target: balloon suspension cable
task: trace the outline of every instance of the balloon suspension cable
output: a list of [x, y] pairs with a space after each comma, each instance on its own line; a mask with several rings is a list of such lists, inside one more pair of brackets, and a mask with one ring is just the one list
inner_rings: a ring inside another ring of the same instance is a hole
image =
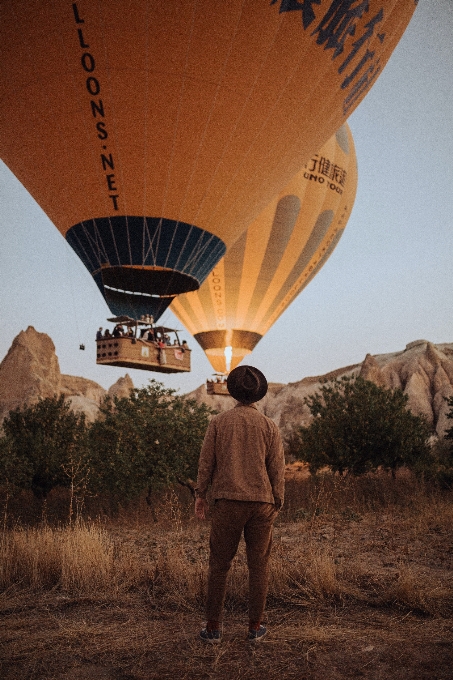
[[69, 250], [70, 246], [65, 239], [64, 251], [65, 249], [66, 267], [66, 276], [68, 281], [71, 294], [72, 305], [73, 311], [73, 317], [75, 321], [75, 325], [77, 338], [79, 346], [79, 349], [85, 349], [84, 345], [81, 341], [80, 328], [79, 330], [77, 307], [76, 307], [74, 290], [72, 278], [70, 270], [71, 263], [69, 257], [70, 255]]

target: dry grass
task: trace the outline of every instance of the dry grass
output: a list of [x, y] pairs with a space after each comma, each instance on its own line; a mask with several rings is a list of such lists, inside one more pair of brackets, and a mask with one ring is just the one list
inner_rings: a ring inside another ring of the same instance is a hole
[[191, 519], [188, 502], [170, 493], [155, 510], [156, 523], [143, 506], [128, 509], [111, 521], [78, 522], [71, 527], [54, 526], [16, 527], [4, 532], [0, 549], [0, 610], [2, 655], [1, 678], [9, 679], [98, 678], [251, 678], [346, 679], [452, 678], [453, 658], [453, 498], [427, 490], [413, 480], [403, 479], [386, 491], [378, 479], [361, 483], [327, 478], [320, 481], [293, 482], [288, 489], [288, 506], [276, 524], [268, 604], [269, 637], [255, 651], [244, 643], [247, 602], [247, 569], [243, 544], [231, 569], [225, 612], [225, 639], [220, 648], [203, 647], [195, 638], [203, 616], [209, 525]]
[[106, 531], [98, 526], [80, 524], [74, 527], [56, 529], [46, 526], [39, 528], [14, 530], [4, 535], [0, 553], [0, 588], [8, 588], [14, 586], [22, 588], [30, 588], [36, 591], [57, 587], [64, 591], [87, 594], [107, 588], [115, 569], [114, 544]]

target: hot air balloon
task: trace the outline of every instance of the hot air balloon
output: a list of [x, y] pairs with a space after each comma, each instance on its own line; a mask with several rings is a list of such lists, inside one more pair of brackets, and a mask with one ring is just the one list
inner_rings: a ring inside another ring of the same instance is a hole
[[3, 60], [0, 88], [0, 157], [28, 190], [77, 253], [94, 278], [113, 314], [135, 317], [151, 313], [156, 321], [175, 295], [195, 290], [238, 237], [343, 122], [365, 95], [381, 71], [408, 24], [416, 4], [414, 0], [240, 0], [217, 2], [210, 0], [82, 0], [11, 0], [3, 3], [0, 30]]
[[357, 187], [357, 168], [353, 139], [349, 128], [346, 123], [291, 181], [280, 195], [271, 202], [216, 266], [198, 291], [180, 295], [172, 304], [171, 309], [202, 347], [216, 372], [226, 373], [250, 353], [262, 337], [293, 300], [321, 269], [340, 239], [352, 209]]

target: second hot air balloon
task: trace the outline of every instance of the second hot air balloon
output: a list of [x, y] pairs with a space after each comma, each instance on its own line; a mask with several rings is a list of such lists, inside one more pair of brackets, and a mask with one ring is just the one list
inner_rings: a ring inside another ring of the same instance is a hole
[[357, 168], [353, 137], [346, 123], [291, 181], [280, 195], [270, 203], [214, 269], [198, 291], [179, 296], [172, 304], [171, 309], [202, 347], [215, 371], [225, 373], [234, 368], [256, 345], [266, 332], [326, 262], [342, 235], [353, 206], [357, 185]]

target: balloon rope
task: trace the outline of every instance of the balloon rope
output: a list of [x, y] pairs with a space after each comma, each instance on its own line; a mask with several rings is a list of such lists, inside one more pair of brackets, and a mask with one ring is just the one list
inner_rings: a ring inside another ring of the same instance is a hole
[[73, 311], [73, 318], [75, 319], [76, 333], [79, 346], [81, 342], [80, 328], [79, 330], [77, 307], [76, 309], [74, 290], [72, 283], [72, 278], [70, 274], [71, 263], [69, 259], [69, 245], [66, 241], [64, 249], [66, 262], [65, 269], [67, 278], [69, 285], [71, 296]]
[[79, 250], [84, 253], [85, 258], [89, 263], [92, 270], [93, 271], [100, 267], [101, 261], [99, 244], [97, 240], [93, 240], [90, 235], [86, 228], [85, 223], [82, 222], [82, 228], [87, 241], [92, 245], [92, 252], [97, 251], [97, 256], [98, 262], [94, 264], [91, 255], [91, 253], [87, 251], [83, 243], [80, 240], [79, 235], [76, 231], [72, 234], [73, 238], [77, 241]]

